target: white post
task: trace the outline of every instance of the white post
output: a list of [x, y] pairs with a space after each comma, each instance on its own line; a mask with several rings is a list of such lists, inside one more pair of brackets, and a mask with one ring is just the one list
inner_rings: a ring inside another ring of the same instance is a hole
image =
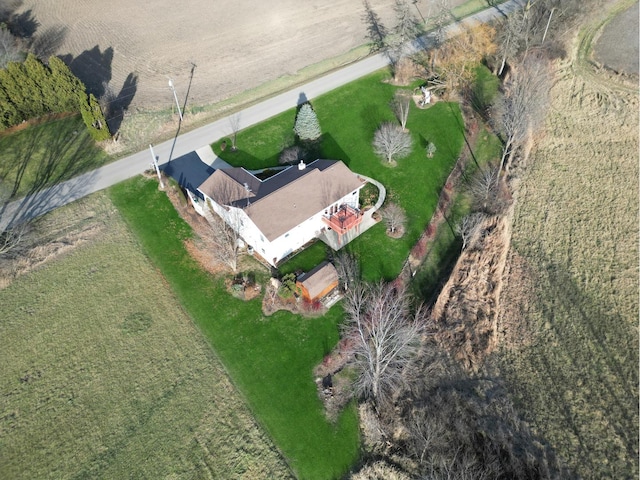
[[550, 23], [551, 19], [555, 9], [555, 6], [551, 11], [549, 17], [548, 22], [545, 29], [541, 43], [544, 43], [546, 36]]
[[162, 180], [161, 175], [157, 161], [157, 157], [155, 155], [152, 145], [150, 144], [149, 146], [152, 157], [152, 163], [156, 171], [159, 180], [160, 188], [164, 190], [164, 185]]
[[169, 79], [168, 84], [170, 87], [173, 93], [177, 107], [179, 115], [180, 121], [182, 121], [183, 117], [179, 103], [172, 79]]

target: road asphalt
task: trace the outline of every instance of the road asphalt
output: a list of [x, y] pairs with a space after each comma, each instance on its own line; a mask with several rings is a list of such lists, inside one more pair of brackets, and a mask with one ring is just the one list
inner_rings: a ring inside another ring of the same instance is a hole
[[[7, 228], [9, 223], [37, 217], [56, 208], [140, 174], [151, 167], [152, 157], [149, 148], [39, 192], [33, 195], [8, 204], [4, 210], [0, 212], [0, 232]], [[280, 113], [387, 66], [390, 61], [385, 54], [376, 54], [351, 64], [301, 86], [262, 101], [239, 112], [239, 129], [243, 129], [261, 122]], [[174, 139], [152, 146], [160, 164], [164, 164], [172, 158], [177, 158], [231, 134], [232, 130], [229, 118], [225, 117], [204, 126], [180, 135]], [[485, 22], [504, 15], [524, 5], [525, 0], [510, 0], [497, 6], [486, 9], [462, 21], [463, 23], [472, 22]], [[429, 35], [406, 48], [406, 54], [429, 45]], [[460, 27], [460, 22], [447, 27], [447, 36], [453, 36]]]

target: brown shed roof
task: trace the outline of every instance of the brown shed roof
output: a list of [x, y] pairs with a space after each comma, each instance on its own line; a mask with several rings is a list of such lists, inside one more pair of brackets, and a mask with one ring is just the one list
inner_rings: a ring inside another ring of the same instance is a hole
[[303, 274], [298, 278], [298, 282], [306, 289], [311, 299], [315, 299], [317, 297], [327, 288], [332, 285], [337, 285], [338, 281], [338, 274], [336, 269], [332, 263], [325, 261], [309, 272]]
[[245, 170], [238, 168], [218, 170], [199, 187], [201, 191], [221, 204], [232, 205], [243, 209], [265, 236], [272, 241], [363, 185], [364, 181], [348, 169], [344, 162], [331, 160], [316, 160], [301, 170], [297, 166], [293, 166], [265, 180], [261, 181]]

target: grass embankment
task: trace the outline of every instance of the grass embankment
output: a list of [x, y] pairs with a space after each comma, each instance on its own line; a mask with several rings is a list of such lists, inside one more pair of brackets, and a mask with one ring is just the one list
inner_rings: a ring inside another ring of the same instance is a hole
[[13, 193], [17, 198], [31, 192], [56, 184], [107, 163], [108, 157], [92, 140], [82, 120], [78, 115], [66, 117], [60, 117], [10, 134], [6, 131], [0, 138], [0, 197]]
[[[343, 160], [352, 171], [374, 178], [386, 186], [388, 199], [397, 202], [407, 213], [408, 223], [405, 235], [400, 239], [392, 239], [386, 236], [384, 223], [380, 223], [350, 243], [347, 248], [359, 257], [364, 277], [369, 280], [392, 279], [398, 275], [410, 249], [417, 240], [434, 212], [440, 191], [460, 152], [463, 141], [463, 125], [459, 108], [456, 103], [440, 102], [427, 109], [418, 109], [412, 102], [407, 126], [413, 138], [414, 148], [410, 157], [398, 160], [396, 167], [391, 167], [374, 155], [371, 143], [376, 130], [383, 121], [396, 121], [389, 105], [399, 87], [385, 83], [386, 73], [378, 72], [318, 98], [312, 101], [323, 132], [319, 155], [326, 158]], [[227, 162], [250, 169], [270, 167], [278, 164], [278, 156], [284, 145], [292, 143], [296, 110], [292, 109], [263, 123], [241, 132], [238, 136], [238, 152], [220, 151], [219, 143], [214, 145], [214, 150]], [[433, 158], [427, 159], [425, 152], [426, 142], [433, 142], [438, 148]]]
[[576, 65], [575, 61], [562, 66], [552, 90], [552, 104], [545, 137], [540, 140], [530, 166], [524, 177], [515, 213], [513, 231], [512, 277], [505, 291], [506, 302], [513, 306], [511, 322], [523, 326], [530, 339], [526, 344], [504, 351], [501, 357], [502, 368], [528, 421], [582, 478], [638, 478], [638, 92], [616, 87], [616, 81], [607, 77], [595, 79], [595, 71], [583, 76], [586, 65]]
[[266, 478], [290, 478], [290, 472], [268, 435], [259, 426], [209, 346], [180, 305], [162, 277], [147, 258], [106, 195], [99, 193], [49, 214], [44, 221], [93, 232], [92, 240], [39, 269], [16, 279], [0, 293], [0, 365], [0, 479], [61, 478]]
[[186, 251], [182, 241], [190, 235], [190, 229], [180, 218], [164, 193], [157, 191], [157, 182], [138, 178], [115, 186], [109, 191], [115, 203], [139, 238], [144, 250], [161, 271], [181, 303], [211, 343], [236, 384], [244, 394], [255, 414], [271, 435], [298, 476], [303, 479], [339, 478], [357, 458], [359, 445], [357, 416], [354, 408], [348, 408], [335, 426], [325, 420], [311, 370], [333, 347], [338, 339], [338, 324], [342, 317], [340, 307], [333, 307], [325, 317], [309, 320], [283, 311], [267, 318], [262, 315], [260, 300], [244, 302], [233, 297], [226, 291], [221, 277], [213, 277], [204, 272]]

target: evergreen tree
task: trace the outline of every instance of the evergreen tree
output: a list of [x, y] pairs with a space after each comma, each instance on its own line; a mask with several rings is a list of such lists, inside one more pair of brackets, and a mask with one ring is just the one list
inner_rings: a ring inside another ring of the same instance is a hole
[[39, 107], [41, 110], [41, 114], [52, 112], [57, 112], [56, 108], [57, 100], [51, 84], [51, 71], [34, 55], [30, 53], [22, 65], [27, 76], [33, 83], [31, 87], [35, 94], [36, 90], [39, 101]]
[[51, 71], [51, 80], [54, 94], [57, 98], [57, 107], [54, 111], [61, 112], [71, 112], [78, 111], [79, 107], [78, 100], [81, 96], [81, 92], [85, 96], [84, 103], [86, 103], [86, 91], [85, 87], [79, 79], [74, 75], [63, 61], [53, 55], [49, 60], [49, 68]]
[[6, 68], [7, 78], [6, 76], [6, 81], [3, 85], [8, 95], [12, 102], [16, 107], [21, 117], [20, 121], [31, 117], [34, 113], [29, 98], [25, 97], [25, 91], [22, 87], [26, 80], [26, 76], [20, 63], [16, 62], [10, 62]]
[[104, 116], [99, 103], [93, 94], [89, 94], [88, 101], [85, 93], [79, 97], [80, 105], [80, 109], [83, 120], [87, 127], [92, 138], [97, 141], [102, 141], [110, 138], [110, 133]]
[[6, 70], [0, 70], [0, 130], [14, 125], [20, 122], [20, 115], [16, 107], [3, 87], [7, 82], [8, 75]]
[[321, 135], [321, 130], [317, 116], [311, 105], [307, 102], [302, 105], [297, 115], [294, 127], [295, 134], [303, 141], [307, 140], [312, 141], [318, 139]]

